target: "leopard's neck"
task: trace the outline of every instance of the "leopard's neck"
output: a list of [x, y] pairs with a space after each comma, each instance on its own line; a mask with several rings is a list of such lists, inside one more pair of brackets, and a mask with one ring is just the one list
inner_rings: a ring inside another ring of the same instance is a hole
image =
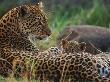
[[[0, 47], [5, 47], [6, 45], [3, 44], [7, 44], [7, 46], [11, 46], [13, 45], [11, 44], [15, 42], [14, 41], [18, 40], [20, 38], [28, 38], [21, 32], [20, 31], [19, 26], [18, 21], [19, 23], [18, 19], [18, 15], [20, 11], [19, 8], [20, 7], [17, 7], [11, 10], [3, 16], [0, 20]], [[23, 37], [24, 36], [26, 37]]]
[[17, 7], [11, 10], [3, 16], [0, 20], [0, 37], [5, 38], [14, 37], [18, 36], [17, 37], [22, 35], [22, 33], [20, 31], [18, 22], [20, 21], [18, 21], [19, 17], [18, 19], [19, 15], [19, 11], [20, 13], [19, 7]]

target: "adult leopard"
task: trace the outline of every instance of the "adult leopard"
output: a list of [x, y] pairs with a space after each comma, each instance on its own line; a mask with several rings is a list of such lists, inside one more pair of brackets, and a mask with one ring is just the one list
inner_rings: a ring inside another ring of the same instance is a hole
[[[30, 41], [28, 37], [31, 35], [33, 37], [41, 40], [50, 36], [51, 34], [51, 32], [49, 28], [48, 29], [47, 19], [44, 12], [43, 11], [40, 4], [35, 4], [37, 5], [24, 5], [14, 8], [4, 15], [0, 20], [0, 71], [1, 69], [0, 74], [1, 74], [5, 76], [9, 75], [7, 74], [9, 70], [12, 70], [13, 64], [12, 64], [14, 59], [16, 59], [16, 55], [23, 54], [20, 52], [29, 53], [34, 53], [38, 54], [38, 50]], [[12, 55], [13, 53], [17, 53], [13, 55]]]
[[[2, 65], [3, 65], [0, 69], [0, 74], [8, 74], [13, 73], [15, 77], [22, 76], [20, 77], [27, 76], [29, 79], [32, 78], [39, 80], [54, 80], [54, 82], [65, 82], [69, 81], [70, 82], [69, 79], [78, 80], [81, 82], [85, 81], [100, 82], [110, 82], [110, 53], [106, 54], [102, 53], [95, 55], [88, 53], [83, 52], [83, 51], [71, 53], [59, 53], [59, 49], [58, 52], [59, 55], [55, 54], [57, 53], [53, 54], [53, 49], [54, 48], [49, 48], [49, 50], [43, 52], [39, 52], [39, 54], [38, 55], [32, 54], [34, 53], [24, 52], [4, 51], [4, 55], [10, 54], [9, 58], [8, 56], [7, 59], [9, 61], [1, 60], [3, 62]], [[55, 47], [55, 53], [57, 49]], [[9, 60], [13, 58], [13, 61]], [[52, 53], [49, 52], [51, 52], [52, 50]], [[1, 66], [1, 62], [0, 63]], [[73, 82], [72, 80], [71, 82]]]
[[41, 4], [36, 4], [38, 5], [24, 5], [14, 8], [4, 15], [0, 20], [0, 48], [10, 48], [15, 49], [21, 51], [21, 50], [24, 51], [32, 51], [36, 50], [35, 45], [32, 44], [28, 38], [31, 35], [33, 37], [41, 40], [51, 35], [51, 32], [49, 28], [48, 29], [47, 19], [44, 12], [43, 11], [40, 5]]

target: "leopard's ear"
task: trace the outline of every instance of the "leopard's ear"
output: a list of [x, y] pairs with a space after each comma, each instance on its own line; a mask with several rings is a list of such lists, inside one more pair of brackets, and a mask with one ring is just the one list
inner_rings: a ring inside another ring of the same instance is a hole
[[42, 8], [44, 7], [43, 2], [41, 0], [38, 4], [39, 7]]
[[79, 44], [80, 46], [81, 51], [85, 51], [86, 49], [86, 43], [84, 42], [82, 42]]
[[61, 44], [63, 49], [68, 43], [68, 41], [66, 39], [62, 39]]
[[20, 12], [19, 13], [20, 17], [25, 17], [23, 16], [27, 15], [28, 11], [27, 7], [24, 5], [22, 6], [20, 6]]
[[39, 10], [43, 11], [44, 6], [42, 1], [41, 1], [36, 5], [41, 9]]

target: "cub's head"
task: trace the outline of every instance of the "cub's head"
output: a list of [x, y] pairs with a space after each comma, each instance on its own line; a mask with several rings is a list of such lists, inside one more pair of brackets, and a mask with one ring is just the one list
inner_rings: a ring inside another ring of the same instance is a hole
[[86, 44], [87, 43], [83, 42], [80, 43], [76, 41], [72, 41], [62, 40], [61, 46], [62, 48], [62, 52], [65, 53], [77, 53], [81, 51], [84, 51], [86, 48]]
[[27, 36], [31, 36], [30, 35], [35, 38], [38, 39], [42, 40], [42, 39], [46, 38], [51, 35], [51, 32], [49, 28], [48, 29], [47, 19], [44, 12], [43, 13], [42, 7], [41, 9], [42, 4], [38, 4], [33, 6], [24, 5], [19, 7], [18, 22], [19, 20], [18, 24], [19, 24], [20, 31], [27, 35]]

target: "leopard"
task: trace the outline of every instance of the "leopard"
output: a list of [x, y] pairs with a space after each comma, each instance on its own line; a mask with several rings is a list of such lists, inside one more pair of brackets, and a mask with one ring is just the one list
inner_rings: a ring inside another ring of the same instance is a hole
[[79, 43], [78, 41], [69, 41], [65, 39], [62, 39], [61, 46], [62, 52], [65, 53], [73, 53], [84, 52], [86, 48], [86, 43], [84, 42]]
[[7, 13], [0, 19], [0, 48], [8, 48], [17, 50], [22, 51], [37, 51], [36, 46], [29, 40], [29, 36], [33, 37], [39, 40], [41, 40], [45, 39], [51, 35], [51, 31], [49, 27], [48, 28], [48, 23], [47, 19], [48, 20], [45, 13], [44, 13], [43, 9], [40, 4], [39, 2], [38, 4], [32, 5], [24, 5], [16, 7], [12, 9]]
[[[73, 53], [81, 53], [79, 54], [85, 53], [89, 53], [93, 55], [97, 55], [96, 58], [97, 56], [97, 60], [104, 62], [103, 61], [105, 62], [106, 60], [106, 64], [108, 61], [110, 64], [110, 59], [109, 61], [110, 57], [110, 56], [105, 55], [110, 53], [104, 53], [96, 48], [93, 44], [88, 45], [87, 46], [85, 42], [80, 42], [73, 40], [74, 41], [69, 41], [65, 39], [62, 39], [61, 46], [63, 54], [64, 53], [68, 53], [66, 54]], [[110, 75], [110, 66], [108, 63], [107, 67], [102, 66], [101, 68], [101, 64], [98, 63], [96, 67], [97, 68], [99, 68], [97, 70], [99, 71], [101, 75], [108, 75], [106, 74]], [[89, 49], [86, 47], [89, 46]], [[107, 57], [105, 58], [103, 58], [103, 57]], [[101, 56], [102, 58], [101, 60]]]
[[[37, 80], [45, 80], [47, 82], [49, 80], [54, 80], [54, 82], [70, 82], [69, 80], [69, 79], [73, 80], [71, 82], [76, 81], [78, 81], [77, 80], [81, 82], [85, 81], [100, 82], [109, 82], [110, 80], [110, 53], [106, 55], [102, 53], [98, 55], [93, 55], [89, 53], [81, 53], [73, 51], [75, 52], [73, 53], [59, 53], [59, 49], [56, 47], [50, 47], [50, 48], [40, 53], [37, 56], [32, 54], [33, 53], [25, 53], [27, 52], [18, 53], [17, 58], [16, 56], [16, 52], [11, 53], [14, 58], [15, 56], [14, 64], [14, 72], [15, 76], [19, 77], [17, 76], [23, 77], [24, 75], [32, 78], [34, 77]], [[82, 48], [83, 50], [85, 49], [83, 48]], [[33, 65], [33, 70], [32, 68]], [[57, 51], [57, 55], [56, 53]], [[29, 61], [26, 61], [27, 60]], [[16, 62], [18, 63], [15, 63]]]
[[70, 41], [66, 39], [62, 39], [61, 44], [60, 42], [61, 48], [63, 53], [72, 53], [76, 52], [74, 53], [79, 52], [85, 52], [90, 53], [94, 55], [101, 53], [103, 53], [103, 52], [95, 47], [92, 43], [86, 44], [86, 42], [79, 42], [74, 40]]
[[29, 38], [30, 36], [36, 38], [38, 40], [43, 40], [47, 38], [51, 35], [51, 31], [49, 27], [48, 26], [48, 20], [46, 16], [46, 14], [43, 10], [41, 3], [37, 3], [39, 4], [31, 5], [22, 5], [14, 8], [8, 11], [0, 20], [0, 69], [4, 71], [1, 71], [0, 74], [7, 77], [10, 73], [13, 67], [13, 62], [16, 58], [17, 56], [21, 54], [22, 55], [23, 53], [30, 54], [32, 53], [36, 55], [39, 53], [39, 50], [36, 45], [35, 45], [31, 42]]
[[[10, 53], [12, 57], [14, 57], [13, 65], [12, 63], [11, 65], [9, 66], [14, 68], [10, 71], [9, 68], [5, 69], [0, 69], [1, 70], [0, 72], [1, 72], [5, 73], [7, 69], [8, 71], [8, 73], [13, 72], [15, 76], [16, 77], [20, 76], [21, 77], [27, 76], [29, 78], [34, 78], [34, 79], [42, 81], [42, 80], [48, 82], [49, 80], [55, 82], [70, 82], [77, 81], [77, 80], [81, 82], [85, 81], [100, 82], [110, 82], [110, 53], [106, 54], [106, 55], [102, 53], [98, 55], [93, 55], [89, 53], [81, 53], [77, 52], [71, 53], [60, 53], [60, 55], [57, 55], [56, 52], [57, 50], [59, 51], [57, 47], [52, 47], [48, 49], [47, 50], [42, 52], [37, 55], [32, 54], [34, 53], [22, 52], [18, 53], [13, 51], [14, 52], [10, 51], [5, 51], [5, 55], [6, 54], [7, 54], [6, 52], [8, 52], [9, 55]], [[11, 63], [8, 61], [0, 60], [5, 62], [4, 63], [4, 65], [7, 61], [9, 65]], [[53, 54], [53, 50], [55, 53], [56, 54]], [[18, 54], [20, 55], [15, 55]], [[9, 56], [8, 58], [10, 58]]]
[[[50, 53], [46, 53], [42, 52], [44, 53], [40, 53], [36, 56], [32, 54], [27, 53], [29, 54], [24, 53], [24, 56], [20, 56], [14, 61], [18, 61], [17, 63], [17, 67], [19, 63], [20, 70], [19, 68], [18, 70], [18, 66], [17, 68], [15, 63], [16, 70], [14, 72], [18, 74], [22, 77], [23, 77], [25, 72], [26, 76], [30, 78], [30, 77], [36, 79], [34, 80], [38, 80], [42, 81], [42, 80], [46, 82], [50, 81], [55, 82], [72, 82], [76, 81], [83, 82], [85, 81], [90, 82], [110, 82], [110, 53], [107, 54], [101, 53], [99, 55], [95, 55], [88, 53], [77, 53], [79, 52], [73, 53], [63, 53], [59, 55], [53, 55]], [[25, 63], [28, 58], [30, 60], [27, 62], [31, 62], [29, 63]]]
[[[86, 52], [80, 53], [81, 52], [67, 53], [60, 53], [60, 55], [54, 54], [50, 53], [51, 49], [52, 50], [56, 49], [56, 47], [53, 49], [53, 47], [46, 50], [47, 51], [39, 52], [39, 54], [35, 55], [35, 53], [30, 52], [30, 53], [22, 51], [22, 52], [7, 51], [6, 50], [4, 54], [12, 54], [6, 59], [8, 60], [13, 57], [13, 59], [14, 59], [12, 63], [9, 61], [3, 60], [5, 59], [0, 59], [0, 61], [2, 61], [4, 66], [2, 68], [0, 68], [0, 74], [10, 74], [12, 73], [15, 77], [19, 77], [21, 78], [25, 76], [27, 76], [29, 80], [33, 79], [48, 82], [48, 81], [59, 82], [72, 82], [77, 81], [82, 82], [86, 81], [93, 82], [110, 82], [110, 53], [105, 54], [103, 53], [97, 54], [99, 55], [94, 55]], [[8, 67], [6, 63], [8, 63], [9, 66]], [[3, 68], [5, 66], [6, 66], [5, 69]], [[46, 52], [48, 52], [49, 50], [49, 53]], [[0, 64], [1, 66], [1, 62]]]

